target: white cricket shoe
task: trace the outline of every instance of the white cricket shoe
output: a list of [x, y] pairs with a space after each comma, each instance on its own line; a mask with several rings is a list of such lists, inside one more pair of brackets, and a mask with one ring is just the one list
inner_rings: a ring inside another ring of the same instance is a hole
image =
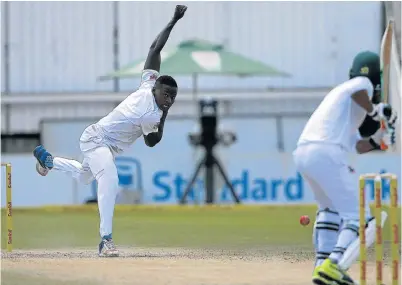
[[99, 245], [99, 256], [102, 257], [117, 257], [119, 256], [119, 252], [116, 247], [112, 239], [110, 238], [103, 238]]

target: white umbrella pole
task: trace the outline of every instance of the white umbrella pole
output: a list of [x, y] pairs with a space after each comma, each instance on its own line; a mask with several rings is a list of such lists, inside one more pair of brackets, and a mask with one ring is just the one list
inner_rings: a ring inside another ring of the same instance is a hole
[[193, 100], [196, 105], [198, 97], [198, 96], [197, 92], [198, 94], [198, 84], [197, 79], [198, 81], [197, 75], [198, 74], [194, 73], [192, 74], [193, 88], [192, 86], [193, 91], [192, 89], [193, 96]]

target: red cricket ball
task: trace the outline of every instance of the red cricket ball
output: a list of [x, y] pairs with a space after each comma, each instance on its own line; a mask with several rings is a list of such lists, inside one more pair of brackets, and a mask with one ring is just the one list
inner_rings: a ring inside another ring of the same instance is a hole
[[304, 215], [300, 217], [300, 224], [304, 226], [307, 226], [310, 222], [310, 218], [306, 215]]

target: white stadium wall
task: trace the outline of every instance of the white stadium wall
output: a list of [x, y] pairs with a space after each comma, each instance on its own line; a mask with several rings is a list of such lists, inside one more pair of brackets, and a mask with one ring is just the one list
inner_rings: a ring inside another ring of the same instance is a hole
[[[291, 154], [268, 153], [238, 152], [228, 150], [227, 154], [231, 159], [223, 159], [229, 176], [244, 204], [309, 204], [314, 203], [312, 192], [307, 184], [296, 171]], [[168, 149], [163, 145], [153, 151], [140, 151], [140, 148], [134, 148], [116, 159], [119, 175], [120, 188], [130, 194], [125, 197], [131, 197], [137, 194], [140, 198], [139, 202], [146, 204], [176, 204], [181, 196], [195, 167], [196, 159], [193, 153]], [[85, 185], [77, 184], [65, 174], [53, 171], [46, 177], [39, 176], [35, 170], [35, 159], [30, 155], [4, 155], [2, 159], [13, 164], [13, 203], [14, 207], [81, 204], [95, 196], [96, 184]], [[360, 156], [352, 156], [351, 166], [355, 169], [356, 188], [358, 192], [358, 175], [363, 173], [380, 172], [391, 172], [397, 174], [400, 182], [400, 156], [391, 154], [369, 154]], [[189, 203], [203, 203], [203, 181], [200, 175], [189, 199]], [[216, 179], [217, 199], [221, 203], [233, 203], [230, 194], [223, 185], [221, 179]], [[389, 182], [384, 179], [383, 184], [384, 201], [389, 200]], [[5, 207], [5, 188], [2, 183], [1, 192], [1, 206]], [[367, 187], [369, 200], [373, 201], [372, 180]], [[5, 178], [3, 170], [2, 175], [2, 182]], [[162, 152], [164, 159], [160, 159]]]
[[[174, 45], [183, 40], [195, 37], [226, 44], [229, 49], [272, 65], [292, 74], [291, 79], [275, 79], [257, 78], [240, 80], [231, 78], [200, 78], [200, 88], [234, 87], [301, 86], [306, 87], [331, 86], [345, 79], [353, 56], [359, 51], [368, 49], [378, 51], [381, 35], [381, 2], [373, 2], [206, 2], [202, 3], [188, 2], [189, 8], [186, 15], [172, 33], [168, 45]], [[8, 2], [8, 23], [4, 16], [6, 3], [2, 2], [2, 28], [9, 31], [10, 68], [9, 79], [10, 92], [64, 92], [111, 91], [113, 87], [112, 82], [98, 82], [97, 77], [113, 69], [113, 33], [114, 11], [112, 2]], [[171, 2], [118, 2], [119, 51], [119, 61], [122, 66], [135, 59], [145, 57], [149, 46], [156, 35], [171, 17], [175, 3]], [[122, 90], [131, 90], [137, 86], [138, 79], [121, 81]], [[179, 85], [184, 88], [192, 86], [189, 78], [179, 78]], [[4, 35], [2, 39], [2, 47], [6, 40]], [[2, 70], [4, 70], [4, 60], [2, 60]], [[1, 84], [4, 92], [5, 85]]]
[[52, 91], [65, 92], [100, 91], [111, 90], [112, 86], [111, 82], [96, 82], [100, 71], [113, 69], [112, 44], [112, 2], [28, 2], [9, 2], [10, 80], [10, 92], [48, 92]]

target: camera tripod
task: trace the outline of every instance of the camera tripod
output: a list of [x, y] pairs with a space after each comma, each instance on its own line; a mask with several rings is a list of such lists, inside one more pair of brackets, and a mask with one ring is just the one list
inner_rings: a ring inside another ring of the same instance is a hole
[[240, 203], [240, 200], [235, 192], [233, 187], [226, 174], [221, 164], [214, 155], [211, 147], [206, 147], [205, 157], [200, 160], [195, 171], [180, 200], [180, 204], [186, 204], [186, 199], [192, 188], [202, 167], [205, 167], [206, 172], [205, 175], [205, 183], [206, 187], [205, 188], [206, 192], [205, 203], [208, 204], [213, 204], [214, 202], [215, 191], [214, 190], [214, 176], [213, 167], [216, 166], [225, 182], [226, 186], [228, 187], [235, 202], [238, 204]]

